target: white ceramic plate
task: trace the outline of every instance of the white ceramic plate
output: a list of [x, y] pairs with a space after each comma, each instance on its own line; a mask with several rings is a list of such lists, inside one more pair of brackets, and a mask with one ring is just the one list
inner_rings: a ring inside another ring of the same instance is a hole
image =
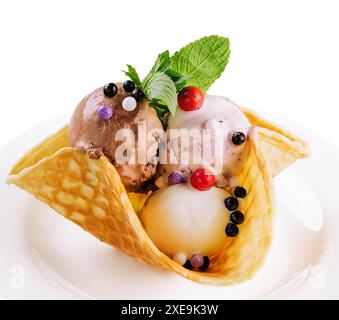
[[24, 192], [13, 186], [8, 186], [3, 182], [14, 162], [27, 150], [44, 137], [50, 134], [67, 122], [69, 115], [64, 115], [29, 130], [1, 148], [0, 186], [1, 208], [0, 233], [0, 297], [6, 299], [79, 299], [83, 298], [96, 299], [252, 299], [260, 298], [319, 299], [339, 298], [339, 190], [337, 186], [339, 179], [339, 152], [317, 135], [280, 119], [272, 119], [289, 128], [311, 143], [313, 153], [311, 157], [303, 161], [299, 161], [275, 179], [277, 208], [273, 241], [269, 254], [264, 265], [251, 281], [230, 287], [215, 287], [196, 284], [175, 274], [145, 265], [102, 243]]

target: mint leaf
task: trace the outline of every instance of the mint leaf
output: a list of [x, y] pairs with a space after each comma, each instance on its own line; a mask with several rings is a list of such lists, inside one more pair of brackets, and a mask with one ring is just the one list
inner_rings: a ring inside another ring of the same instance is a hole
[[189, 74], [191, 77], [187, 81], [186, 85], [191, 85], [199, 87], [202, 91], [206, 92], [216, 79], [218, 79], [224, 70], [229, 60], [230, 48], [229, 39], [214, 35], [212, 36], [205, 37], [189, 44], [174, 54], [171, 60], [170, 68], [180, 74]]
[[127, 63], [128, 71], [123, 71], [125, 74], [127, 76], [134, 82], [136, 86], [140, 86], [141, 85], [141, 81], [137, 72], [135, 68], [128, 64]]
[[187, 84], [188, 80], [192, 77], [189, 75], [185, 75], [181, 77], [176, 80], [175, 83], [176, 88], [177, 92], [182, 91], [180, 90], [187, 86]]
[[173, 81], [175, 84], [177, 92], [178, 92], [186, 86], [187, 82], [187, 81], [191, 76], [187, 74], [185, 75], [183, 75], [176, 71], [170, 68], [168, 68], [165, 72]]
[[170, 64], [170, 55], [168, 50], [167, 50], [158, 55], [157, 61], [156, 59], [155, 63], [150, 72], [165, 72], [166, 70]]
[[156, 111], [160, 119], [165, 126], [171, 113], [174, 117], [177, 106], [177, 93], [183, 88], [190, 85], [199, 87], [202, 91], [206, 92], [216, 79], [218, 79], [224, 70], [228, 62], [230, 53], [229, 39], [215, 35], [212, 35], [198, 40], [189, 44], [177, 52], [171, 58], [168, 50], [159, 54], [151, 70], [144, 80], [141, 82], [137, 72], [131, 65], [127, 65], [129, 69], [125, 73], [143, 92], [150, 104]]
[[166, 106], [173, 117], [176, 111], [177, 103], [177, 96], [175, 84], [169, 76], [162, 72], [150, 72], [143, 81], [141, 85], [141, 89], [145, 95], [148, 100], [160, 102]]
[[182, 74], [170, 68], [169, 68], [164, 72], [175, 82], [183, 76]]

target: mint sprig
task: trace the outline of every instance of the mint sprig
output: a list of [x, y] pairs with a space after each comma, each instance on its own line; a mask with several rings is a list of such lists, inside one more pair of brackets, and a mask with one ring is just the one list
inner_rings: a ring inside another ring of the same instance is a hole
[[230, 44], [228, 39], [220, 36], [208, 36], [200, 39], [192, 43], [191, 43], [175, 53], [171, 59], [171, 68], [181, 74], [189, 74], [191, 78], [187, 81], [187, 85], [192, 85], [198, 87], [203, 91], [206, 92], [211, 85], [218, 79], [225, 69], [226, 65], [228, 64], [230, 53]]
[[[159, 55], [149, 73], [141, 83], [138, 73], [131, 65], [127, 65], [128, 71], [123, 72], [141, 89], [145, 96], [149, 101], [151, 106], [156, 110], [157, 114], [165, 127], [170, 113], [174, 117], [177, 106], [177, 92], [179, 91], [185, 86], [188, 76], [184, 77], [179, 73], [169, 68], [171, 61], [168, 49]], [[138, 85], [136, 81], [140, 83]]]
[[164, 126], [166, 125], [170, 114], [174, 117], [177, 106], [177, 93], [187, 85], [191, 85], [199, 87], [202, 91], [206, 92], [211, 85], [218, 79], [224, 70], [229, 60], [230, 52], [229, 39], [215, 35], [202, 38], [189, 44], [178, 51], [171, 57], [168, 50], [158, 55], [156, 60], [148, 75], [141, 81], [136, 69], [130, 65], [127, 65], [128, 69], [125, 73], [143, 92], [145, 96], [149, 101], [151, 106], [156, 110], [158, 115]]
[[143, 81], [141, 85], [141, 89], [144, 93], [147, 98], [152, 102], [163, 103], [168, 109], [170, 113], [174, 116], [176, 110], [177, 104], [177, 99], [176, 88], [174, 83], [172, 79], [166, 74], [162, 72], [150, 72]]

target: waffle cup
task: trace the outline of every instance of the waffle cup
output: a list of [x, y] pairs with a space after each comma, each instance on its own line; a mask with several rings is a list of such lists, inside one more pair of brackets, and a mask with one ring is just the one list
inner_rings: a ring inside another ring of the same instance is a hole
[[30, 193], [66, 218], [74, 222], [100, 240], [121, 250], [132, 257], [149, 264], [175, 272], [189, 279], [200, 283], [212, 285], [230, 285], [251, 278], [263, 262], [271, 241], [271, 230], [274, 205], [272, 190], [272, 177], [294, 161], [307, 155], [307, 145], [286, 131], [260, 118], [250, 111], [243, 109], [254, 126], [260, 125], [254, 129], [248, 140], [249, 156], [239, 176], [239, 182], [248, 192], [246, 198], [241, 201], [241, 209], [245, 216], [245, 222], [239, 226], [240, 232], [235, 238], [225, 237], [225, 245], [223, 249], [211, 257], [211, 266], [207, 271], [201, 272], [187, 270], [157, 249], [145, 231], [138, 216], [148, 196], [134, 193], [127, 194], [118, 173], [105, 156], [95, 160], [69, 146], [67, 126], [63, 128], [31, 150], [14, 166], [7, 180], [9, 184], [14, 184]]

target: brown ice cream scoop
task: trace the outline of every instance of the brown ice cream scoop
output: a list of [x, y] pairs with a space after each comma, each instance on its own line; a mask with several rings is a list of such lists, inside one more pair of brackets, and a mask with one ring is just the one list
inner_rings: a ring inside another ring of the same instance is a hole
[[72, 145], [82, 151], [88, 152], [91, 158], [97, 158], [103, 155], [107, 157], [116, 168], [127, 191], [136, 191], [140, 190], [142, 184], [156, 173], [158, 142], [163, 131], [162, 125], [154, 109], [150, 107], [146, 99], [134, 99], [131, 92], [125, 92], [121, 83], [117, 83], [117, 94], [110, 98], [104, 95], [103, 88], [97, 89], [85, 97], [78, 105], [72, 117], [70, 125], [70, 141]]

